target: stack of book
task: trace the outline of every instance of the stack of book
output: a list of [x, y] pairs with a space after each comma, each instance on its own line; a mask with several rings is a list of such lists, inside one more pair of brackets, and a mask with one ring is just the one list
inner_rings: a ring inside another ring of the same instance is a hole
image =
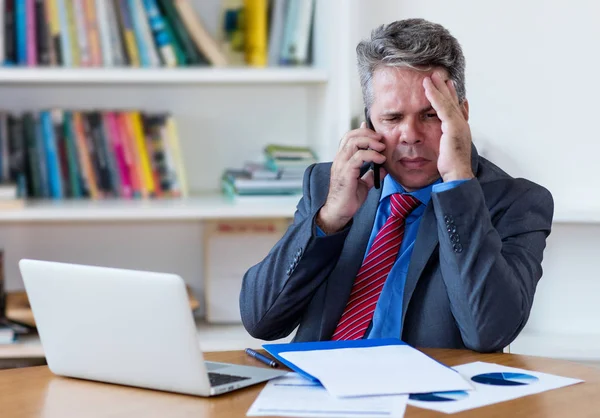
[[134, 198], [187, 196], [188, 191], [176, 124], [173, 117], [167, 113], [144, 113], [137, 111], [75, 111], [55, 109], [38, 112], [29, 111], [22, 114], [0, 113], [0, 184], [16, 184], [18, 198], [82, 198], [99, 199], [111, 197]]
[[294, 147], [271, 144], [264, 148], [265, 162], [247, 162], [242, 169], [226, 169], [222, 177], [222, 188], [225, 194], [232, 198], [243, 196], [262, 196], [295, 195], [302, 193], [303, 174], [310, 165], [318, 162], [315, 154], [309, 147]]

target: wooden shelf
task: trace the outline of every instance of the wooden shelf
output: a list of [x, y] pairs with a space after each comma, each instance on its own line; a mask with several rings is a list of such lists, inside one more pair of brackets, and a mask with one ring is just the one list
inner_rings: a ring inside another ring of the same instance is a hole
[[224, 218], [292, 218], [301, 196], [255, 197], [233, 201], [219, 194], [214, 194], [184, 199], [126, 200], [115, 199], [111, 200], [55, 200], [27, 201], [22, 207], [4, 208], [0, 209], [0, 223], [39, 222], [82, 221], [88, 222], [103, 221], [139, 221], [160, 220], [158, 221], [217, 219]]
[[246, 68], [222, 68], [208, 67], [206, 68], [178, 68], [174, 69], [166, 68], [6, 68], [0, 69], [0, 84], [111, 84], [115, 83], [136, 84], [252, 84], [315, 84], [328, 82], [327, 71], [310, 67]]

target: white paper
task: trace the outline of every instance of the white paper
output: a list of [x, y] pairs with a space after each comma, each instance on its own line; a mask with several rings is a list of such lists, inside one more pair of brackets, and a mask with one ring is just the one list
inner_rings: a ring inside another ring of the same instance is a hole
[[320, 381], [331, 395], [342, 397], [406, 394], [458, 390], [471, 390], [472, 386], [460, 374], [407, 345], [389, 345], [384, 346], [287, 352], [280, 353], [280, 355]]
[[330, 395], [324, 387], [308, 380], [295, 373], [289, 373], [284, 376], [270, 380], [247, 412], [247, 416], [279, 416], [310, 417], [314, 418], [321, 417], [333, 418], [338, 417], [350, 417], [354, 416], [364, 418], [377, 417], [403, 417], [408, 399], [408, 395], [401, 395], [377, 397], [347, 398], [337, 398]]
[[[509, 367], [491, 363], [478, 362], [453, 367], [466, 379], [470, 380], [473, 384], [475, 389], [469, 392], [461, 399], [452, 401], [432, 402], [409, 400], [409, 405], [446, 413], [454, 413], [505, 401], [583, 382], [582, 380], [563, 377], [527, 370]], [[494, 386], [471, 381], [472, 377], [480, 374], [496, 372], [504, 373], [508, 372], [528, 374], [537, 377], [539, 380], [526, 385], [518, 386]], [[457, 398], [451, 395], [450, 397]]]

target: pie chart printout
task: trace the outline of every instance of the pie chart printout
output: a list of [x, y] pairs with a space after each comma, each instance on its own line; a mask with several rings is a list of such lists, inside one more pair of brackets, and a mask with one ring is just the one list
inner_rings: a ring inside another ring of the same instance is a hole
[[528, 375], [530, 374], [505, 372], [503, 373], [496, 372], [494, 373], [487, 373], [474, 376], [471, 379], [475, 382], [482, 384], [497, 386], [519, 386], [528, 385], [536, 382], [539, 380], [536, 376]]

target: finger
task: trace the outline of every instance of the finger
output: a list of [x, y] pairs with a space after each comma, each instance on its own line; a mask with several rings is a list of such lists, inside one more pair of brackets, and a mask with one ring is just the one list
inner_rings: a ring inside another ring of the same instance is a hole
[[382, 166], [380, 166], [380, 179], [384, 179], [387, 174], [387, 170]]
[[440, 91], [445, 98], [449, 100], [452, 96], [445, 79], [446, 78], [443, 74], [438, 71], [434, 71], [432, 75], [431, 74], [431, 79], [436, 88]]
[[366, 183], [369, 189], [371, 189], [374, 185], [374, 174], [373, 170], [369, 170], [359, 179]]
[[[374, 185], [374, 171], [372, 170], [368, 170], [361, 178], [361, 180], [364, 181], [367, 185], [370, 190]], [[379, 169], [380, 177], [380, 179], [382, 179], [387, 175], [387, 171], [381, 166]]]
[[460, 104], [457, 92], [455, 86], [455, 82], [452, 80], [447, 80], [446, 83], [448, 87], [448, 89], [455, 102], [455, 103]]
[[366, 122], [363, 121], [360, 126], [360, 128], [366, 128]]
[[452, 105], [452, 104], [438, 89], [434, 84], [430, 77], [424, 77], [423, 84], [425, 91], [426, 96], [437, 113], [439, 118], [443, 120], [447, 120], [451, 118], [453, 113], [456, 109]]
[[356, 173], [354, 175], [356, 179], [360, 171], [361, 166], [366, 162], [373, 162], [377, 164], [383, 164], [387, 158], [382, 154], [373, 150], [359, 150], [352, 155], [348, 162], [352, 170], [356, 170]]
[[349, 138], [343, 148], [339, 152], [343, 158], [348, 159], [352, 157], [357, 151], [370, 149], [379, 152], [383, 152], [385, 149], [385, 144], [379, 140], [369, 137], [363, 136], [355, 137]]
[[381, 134], [367, 128], [363, 121], [361, 128], [355, 129], [348, 132], [344, 135], [340, 141], [339, 148], [340, 150], [344, 148], [351, 139], [357, 137], [369, 137], [375, 140], [379, 141], [383, 138]]

